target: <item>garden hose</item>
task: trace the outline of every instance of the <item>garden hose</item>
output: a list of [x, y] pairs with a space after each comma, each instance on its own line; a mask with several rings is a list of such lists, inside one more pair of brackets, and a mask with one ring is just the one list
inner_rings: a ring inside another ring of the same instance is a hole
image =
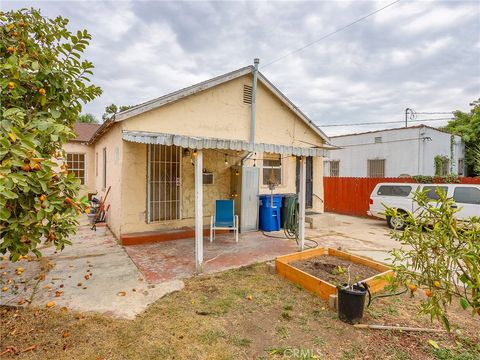
[[[290, 239], [295, 239], [298, 246], [299, 236], [299, 219], [297, 203], [297, 195], [286, 197], [287, 201], [287, 215], [283, 225], [284, 229], [285, 236]], [[310, 248], [315, 248], [319, 246], [318, 242], [310, 238], [305, 237], [305, 240], [313, 243], [313, 245], [305, 245], [305, 247]]]
[[396, 293], [392, 293], [380, 295], [375, 295], [377, 296], [370, 297], [368, 302], [367, 307], [369, 307], [371, 303], [374, 299], [395, 296], [401, 295], [407, 292], [408, 290], [407, 286], [403, 291]]

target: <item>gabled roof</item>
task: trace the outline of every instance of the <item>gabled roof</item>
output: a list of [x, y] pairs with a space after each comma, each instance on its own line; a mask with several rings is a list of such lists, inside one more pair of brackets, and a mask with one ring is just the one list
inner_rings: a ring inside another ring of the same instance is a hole
[[76, 122], [74, 125], [74, 131], [77, 137], [69, 141], [76, 142], [81, 142], [88, 143], [96, 132], [101, 126], [100, 124], [82, 123]]
[[[165, 95], [161, 97], [151, 100], [121, 112], [114, 115], [114, 122], [122, 121], [137, 115], [162, 106], [179, 100], [186, 97], [246, 75], [253, 72], [254, 67], [250, 65], [239, 69], [213, 78]], [[291, 110], [300, 118], [318, 135], [326, 142], [330, 142], [328, 136], [317, 126], [297, 107], [281, 92], [265, 77], [262, 73], [258, 72], [258, 80], [265, 86]]]
[[331, 139], [344, 137], [360, 135], [382, 132], [398, 131], [403, 130], [413, 129], [424, 128], [432, 129], [433, 130], [444, 133], [451, 134], [451, 133], [442, 129], [437, 128], [430, 126], [422, 124], [412, 126], [404, 127], [392, 128], [386, 129], [382, 129], [363, 132], [354, 133], [339, 135], [334, 136], [330, 136]]

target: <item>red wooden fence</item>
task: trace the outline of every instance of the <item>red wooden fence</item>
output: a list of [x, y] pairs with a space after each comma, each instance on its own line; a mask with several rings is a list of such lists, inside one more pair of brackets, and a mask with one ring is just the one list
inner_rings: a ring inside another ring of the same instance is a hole
[[[357, 216], [367, 216], [367, 212], [369, 208], [369, 203], [370, 195], [376, 185], [382, 182], [411, 183], [417, 182], [411, 178], [363, 178], [341, 177], [324, 177], [324, 201], [325, 211]], [[474, 178], [460, 178], [460, 182], [466, 184], [480, 184], [480, 177]]]

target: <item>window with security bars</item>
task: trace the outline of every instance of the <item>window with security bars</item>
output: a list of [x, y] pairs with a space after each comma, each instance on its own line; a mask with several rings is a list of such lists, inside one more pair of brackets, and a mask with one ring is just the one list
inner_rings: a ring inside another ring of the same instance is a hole
[[147, 216], [148, 222], [172, 220], [180, 219], [181, 179], [181, 147], [160, 145], [148, 145], [148, 203]]
[[85, 154], [77, 153], [67, 153], [67, 161], [68, 169], [69, 171], [74, 173], [77, 178], [80, 179], [81, 185], [85, 184]]
[[385, 177], [385, 159], [376, 159], [372, 160], [368, 160], [367, 167], [367, 176], [373, 178], [381, 178]]
[[263, 157], [263, 164], [262, 185], [272, 185], [277, 186], [282, 184], [282, 160], [280, 154], [275, 154], [265, 153]]
[[443, 158], [442, 161], [440, 169], [440, 174], [441, 176], [445, 176], [449, 174], [449, 159], [447, 158]]
[[330, 167], [329, 176], [332, 177], [339, 177], [339, 165], [340, 161], [330, 161]]

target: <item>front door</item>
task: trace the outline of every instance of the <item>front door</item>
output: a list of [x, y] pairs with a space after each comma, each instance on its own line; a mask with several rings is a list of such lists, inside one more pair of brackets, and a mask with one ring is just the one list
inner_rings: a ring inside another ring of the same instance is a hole
[[180, 192], [181, 188], [181, 148], [176, 146], [154, 145], [148, 145], [148, 188], [148, 195], [147, 218], [148, 222], [171, 220], [176, 220], [181, 218], [181, 213], [180, 204], [181, 196]]
[[[306, 157], [306, 208], [312, 208], [313, 204], [313, 157]], [[296, 159], [296, 191], [298, 196], [300, 188], [300, 159], [298, 156]]]

